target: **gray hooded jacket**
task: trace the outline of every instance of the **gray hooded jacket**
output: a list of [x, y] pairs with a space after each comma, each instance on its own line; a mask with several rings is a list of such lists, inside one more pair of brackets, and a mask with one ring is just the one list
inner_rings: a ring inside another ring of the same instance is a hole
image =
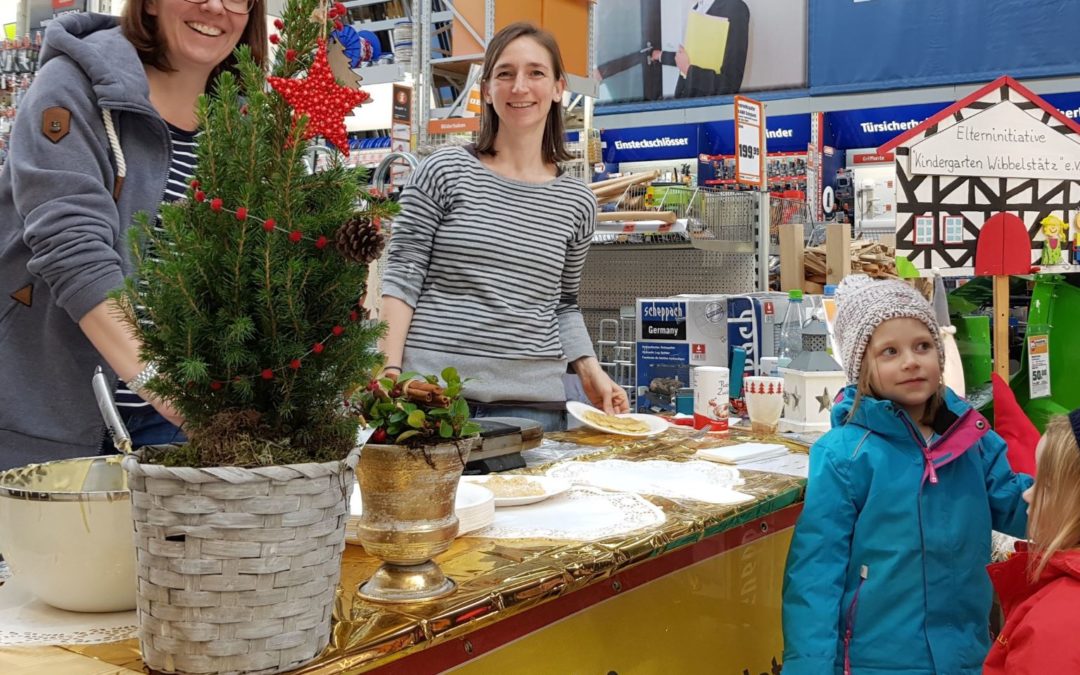
[[[169, 128], [149, 103], [149, 85], [135, 48], [122, 35], [113, 16], [68, 13], [48, 25], [41, 54], [41, 68], [16, 116], [8, 160], [0, 177], [0, 469], [36, 462], [97, 454], [105, 430], [91, 389], [91, 377], [97, 364], [116, 377], [77, 325], [80, 318], [107, 298], [108, 292], [121, 286], [131, 267], [127, 251], [127, 231], [137, 211], [155, 215], [163, 198], [170, 159]], [[108, 115], [117, 140], [111, 145], [104, 117]], [[126, 163], [126, 176], [117, 199], [113, 195]]]

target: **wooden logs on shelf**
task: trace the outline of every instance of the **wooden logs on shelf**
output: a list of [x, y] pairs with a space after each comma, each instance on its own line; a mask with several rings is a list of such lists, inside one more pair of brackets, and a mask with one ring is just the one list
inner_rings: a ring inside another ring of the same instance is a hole
[[[856, 240], [849, 243], [850, 273], [857, 274], [865, 274], [877, 278], [897, 278], [894, 249], [880, 242], [864, 240]], [[825, 284], [839, 282], [828, 279], [827, 244], [806, 248], [804, 252], [805, 280], [803, 287], [806, 292], [822, 293]]]
[[804, 247], [803, 224], [797, 223], [778, 225], [780, 262], [780, 288], [784, 291], [798, 287], [809, 293], [822, 293], [826, 284], [838, 284], [843, 277], [849, 274], [866, 274], [875, 278], [897, 278], [894, 247], [881, 241], [863, 240], [851, 240], [847, 224], [829, 224], [826, 229], [826, 243], [811, 247]]

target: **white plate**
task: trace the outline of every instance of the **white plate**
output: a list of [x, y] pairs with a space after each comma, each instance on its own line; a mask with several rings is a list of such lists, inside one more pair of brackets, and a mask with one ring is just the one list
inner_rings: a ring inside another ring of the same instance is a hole
[[[570, 483], [560, 479], [543, 476], [529, 475], [523, 477], [540, 485], [544, 490], [544, 494], [516, 497], [500, 497], [496, 494], [494, 502], [496, 508], [523, 505], [539, 502], [567, 491], [570, 487]], [[482, 487], [493, 475], [485, 475], [481, 476], [463, 476], [462, 483], [470, 482]], [[486, 488], [485, 491], [492, 492]]]
[[649, 426], [649, 431], [635, 433], [613, 430], [590, 421], [586, 418], [584, 413], [589, 411], [604, 414], [601, 410], [584, 403], [576, 401], [566, 401], [566, 408], [569, 413], [583, 424], [589, 427], [602, 432], [634, 437], [649, 437], [662, 432], [669, 428], [668, 422], [662, 418], [654, 415], [635, 413], [626, 413], [615, 417], [634, 419], [642, 422]]

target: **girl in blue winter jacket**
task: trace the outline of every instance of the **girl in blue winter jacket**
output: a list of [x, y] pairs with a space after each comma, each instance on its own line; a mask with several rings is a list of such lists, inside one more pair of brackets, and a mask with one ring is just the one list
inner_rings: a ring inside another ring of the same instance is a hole
[[797, 524], [787, 562], [783, 595], [784, 675], [932, 675], [977, 675], [990, 647], [988, 620], [993, 595], [985, 567], [990, 560], [991, 528], [1022, 538], [1028, 513], [1021, 494], [1032, 484], [1030, 477], [1014, 474], [1007, 463], [1005, 442], [990, 429], [986, 419], [942, 384], [944, 354], [931, 305], [912, 287], [900, 281], [874, 281], [861, 275], [846, 278], [837, 291], [836, 337], [850, 383], [832, 407], [832, 429], [813, 446], [803, 512]]

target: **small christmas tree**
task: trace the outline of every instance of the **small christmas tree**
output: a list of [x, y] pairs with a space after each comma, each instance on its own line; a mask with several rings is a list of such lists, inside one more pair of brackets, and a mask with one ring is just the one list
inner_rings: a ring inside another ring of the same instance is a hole
[[354, 446], [358, 419], [343, 406], [346, 393], [369, 379], [380, 358], [373, 347], [383, 327], [368, 320], [361, 305], [370, 262], [381, 249], [380, 219], [393, 215], [394, 205], [375, 201], [361, 187], [366, 175], [335, 160], [327, 169], [311, 174], [302, 160], [310, 137], [318, 133], [347, 155], [343, 117], [368, 95], [337, 85], [326, 62], [326, 33], [345, 7], [328, 8], [318, 0], [289, 0], [270, 40], [279, 47], [269, 79], [244, 45], [237, 49], [238, 73], [221, 72], [212, 93], [199, 101], [198, 166], [186, 199], [161, 208], [161, 229], [144, 217], [133, 229], [131, 250], [138, 274], [114, 295], [125, 309], [125, 319], [142, 343], [142, 359], [158, 363], [159, 374], [147, 388], [173, 403], [185, 417], [188, 445], [148, 461], [195, 466], [282, 464], [340, 459]]

